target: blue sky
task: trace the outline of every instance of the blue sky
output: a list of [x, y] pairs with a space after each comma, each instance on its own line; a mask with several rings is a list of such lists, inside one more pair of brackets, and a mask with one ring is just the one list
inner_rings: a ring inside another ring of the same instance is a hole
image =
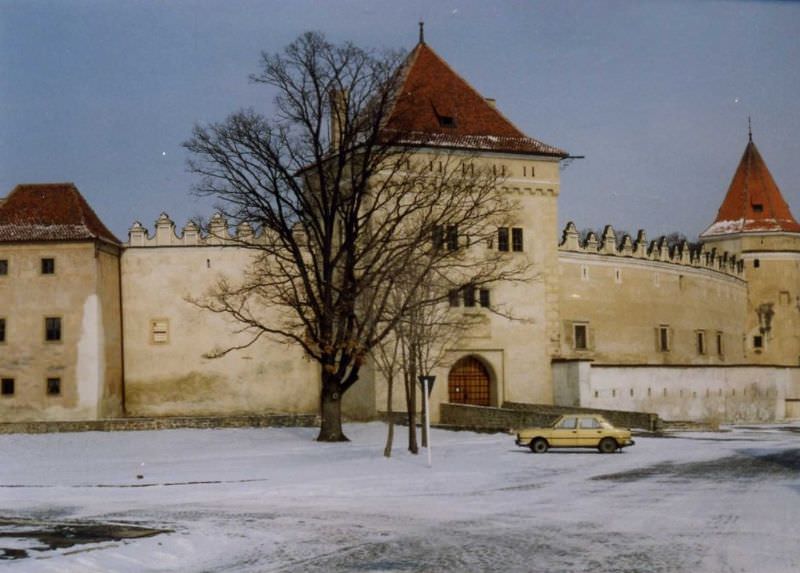
[[250, 107], [271, 115], [273, 94], [247, 80], [257, 70], [260, 51], [277, 52], [305, 30], [321, 30], [333, 41], [349, 40], [366, 47], [411, 49], [417, 40], [417, 21], [426, 20], [426, 42], [486, 97], [495, 97], [502, 112], [527, 134], [587, 158], [573, 163], [562, 173], [561, 224], [573, 219], [579, 228], [609, 224], [631, 231], [644, 227], [650, 237], [676, 230], [694, 237], [713, 221], [747, 141], [747, 116], [752, 116], [754, 139], [797, 218], [800, 211], [800, 3], [783, 1], [667, 1], [651, 2], [591, 1], [414, 1], [130, 0], [0, 0], [0, 196], [21, 182], [74, 181], [107, 225], [123, 240], [135, 219], [149, 227], [164, 210], [182, 227], [189, 217], [209, 214], [212, 203], [189, 195], [193, 176], [185, 171], [186, 152], [181, 147], [195, 123], [221, 120], [237, 108]]

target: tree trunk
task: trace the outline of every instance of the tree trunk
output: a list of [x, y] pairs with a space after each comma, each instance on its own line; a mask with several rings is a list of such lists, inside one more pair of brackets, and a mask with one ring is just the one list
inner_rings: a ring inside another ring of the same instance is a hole
[[384, 457], [391, 457], [394, 434], [393, 407], [392, 409], [393, 377], [391, 374], [388, 378], [387, 401], [387, 410], [388, 426], [387, 437], [384, 452]]
[[406, 397], [409, 435], [408, 448], [411, 453], [417, 454], [419, 450], [417, 441], [416, 424], [416, 384], [415, 380], [416, 374], [416, 365], [412, 353], [409, 362], [409, 366], [406, 370], [405, 375]]
[[422, 387], [421, 421], [421, 445], [424, 449], [428, 447], [428, 442], [427, 425], [425, 424], [426, 412], [426, 398], [424, 394], [424, 387]]
[[342, 395], [340, 382], [332, 375], [323, 373], [322, 383], [320, 413], [321, 419], [320, 432], [316, 441], [325, 442], [336, 442], [349, 441], [342, 431], [341, 403]]

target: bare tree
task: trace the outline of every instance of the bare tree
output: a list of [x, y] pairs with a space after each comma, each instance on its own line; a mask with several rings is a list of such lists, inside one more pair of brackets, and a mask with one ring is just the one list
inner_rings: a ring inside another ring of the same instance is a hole
[[[246, 343], [219, 351], [219, 355], [249, 346], [264, 337], [297, 343], [321, 366], [320, 441], [346, 441], [341, 424], [341, 397], [358, 380], [361, 367], [371, 350], [394, 330], [398, 322], [416, 307], [432, 303], [419, 289], [432, 280], [458, 285], [494, 282], [514, 272], [499, 253], [489, 254], [484, 245], [513, 211], [513, 205], [495, 191], [495, 177], [483, 168], [466, 169], [470, 157], [451, 152], [419, 154], [402, 142], [402, 130], [388, 128], [403, 68], [399, 54], [377, 54], [348, 44], [332, 45], [317, 33], [306, 33], [277, 55], [262, 54], [261, 70], [252, 80], [276, 89], [276, 115], [271, 120], [253, 111], [239, 111], [220, 123], [196, 127], [185, 146], [193, 155], [188, 168], [201, 177], [195, 193], [216, 197], [221, 214], [232, 224], [249, 223], [257, 233], [256, 239], [236, 239], [241, 247], [254, 250], [253, 262], [245, 275], [221, 281], [205, 298], [194, 301], [204, 309], [233, 317], [250, 336]], [[403, 299], [392, 299], [392, 282], [398, 270], [413, 267]], [[281, 320], [266, 320], [264, 308], [280, 309]]]

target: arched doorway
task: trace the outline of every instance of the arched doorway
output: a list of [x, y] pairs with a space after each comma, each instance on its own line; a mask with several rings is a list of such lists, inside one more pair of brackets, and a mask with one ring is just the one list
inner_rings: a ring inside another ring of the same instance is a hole
[[455, 403], [485, 406], [490, 406], [490, 390], [491, 382], [489, 373], [483, 363], [473, 356], [467, 356], [457, 361], [451, 369], [448, 377], [449, 403]]

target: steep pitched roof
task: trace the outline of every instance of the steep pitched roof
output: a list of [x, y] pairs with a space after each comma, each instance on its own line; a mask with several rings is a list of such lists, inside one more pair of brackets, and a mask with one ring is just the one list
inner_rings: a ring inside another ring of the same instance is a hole
[[800, 225], [793, 217], [788, 206], [764, 161], [754, 143], [751, 136], [714, 223], [702, 233], [700, 237], [746, 232], [780, 231], [789, 232], [800, 232]]
[[83, 197], [73, 183], [53, 183], [49, 184], [19, 184], [0, 205], [0, 242], [77, 240], [98, 239], [120, 245], [119, 240], [108, 230]]
[[395, 97], [394, 106], [385, 127], [388, 132], [396, 136], [405, 144], [506, 152], [566, 157], [567, 152], [527, 136], [517, 128], [461, 77], [422, 40], [409, 55], [401, 71], [400, 86]]

